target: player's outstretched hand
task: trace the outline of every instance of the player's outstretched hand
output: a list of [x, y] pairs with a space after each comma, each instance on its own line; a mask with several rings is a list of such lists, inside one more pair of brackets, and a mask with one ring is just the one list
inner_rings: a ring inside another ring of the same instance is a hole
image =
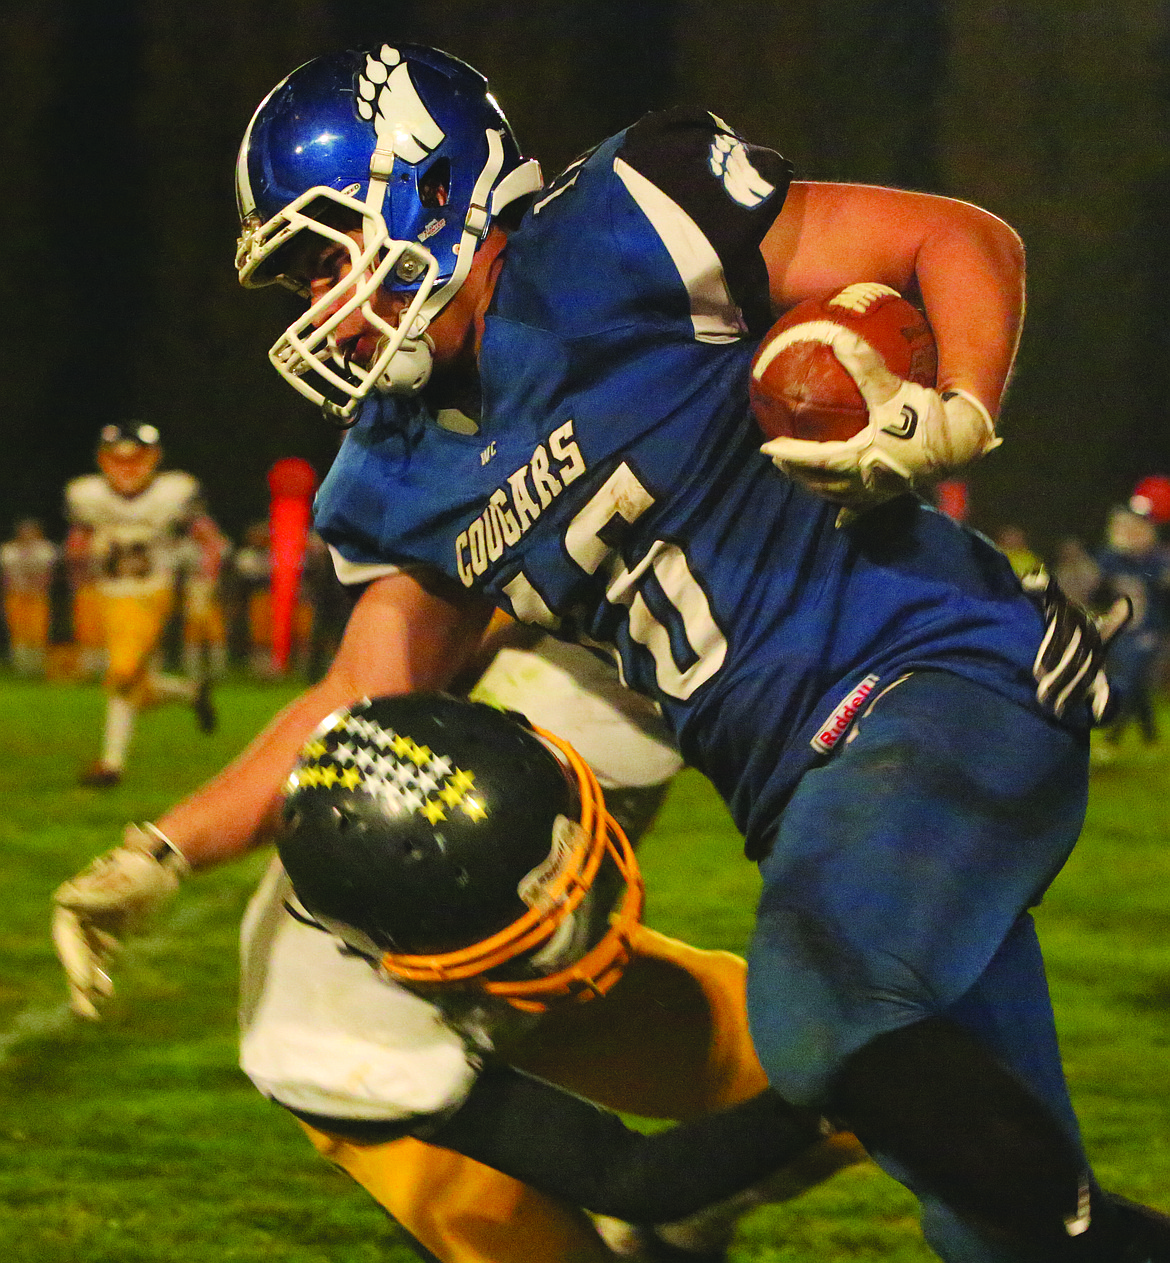
[[1109, 645], [1132, 618], [1133, 608], [1129, 597], [1119, 597], [1104, 614], [1096, 616], [1067, 596], [1053, 577], [1042, 567], [1022, 577], [1023, 586], [1039, 607], [1045, 620], [1045, 632], [1033, 666], [1038, 701], [1057, 718], [1087, 702], [1095, 725], [1108, 719], [1111, 690], [1104, 668]]
[[52, 938], [68, 980], [71, 1007], [77, 1015], [93, 1020], [100, 1017], [98, 1004], [114, 992], [107, 967], [125, 934], [132, 932], [168, 899], [191, 868], [175, 846], [151, 825], [131, 825], [126, 828], [122, 845], [96, 858], [82, 871], [58, 887], [53, 896]]
[[901, 378], [889, 370], [879, 353], [852, 330], [841, 328], [830, 344], [835, 356], [855, 382], [868, 410], [868, 423], [850, 439], [820, 442], [782, 437], [769, 440], [760, 448], [781, 470], [825, 498], [854, 509], [864, 509], [951, 473], [999, 445], [992, 419], [980, 401], [963, 390], [949, 390], [940, 395], [936, 390]]

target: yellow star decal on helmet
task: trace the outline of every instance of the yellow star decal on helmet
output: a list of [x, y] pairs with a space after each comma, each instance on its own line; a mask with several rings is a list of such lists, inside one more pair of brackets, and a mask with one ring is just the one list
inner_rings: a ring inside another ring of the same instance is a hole
[[486, 818], [487, 813], [480, 799], [472, 795], [467, 795], [463, 800], [461, 804], [462, 810], [473, 820], [478, 820]]
[[446, 819], [446, 813], [443, 806], [436, 797], [427, 801], [425, 805], [420, 809], [420, 814], [424, 815], [430, 824], [435, 825], [438, 821]]
[[464, 792], [472, 787], [474, 780], [474, 774], [468, 772], [462, 769], [457, 768], [449, 780], [449, 784], [459, 791]]

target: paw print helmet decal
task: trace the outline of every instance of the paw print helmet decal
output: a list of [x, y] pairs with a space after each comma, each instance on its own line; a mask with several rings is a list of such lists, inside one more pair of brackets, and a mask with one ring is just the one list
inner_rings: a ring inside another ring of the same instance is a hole
[[[305, 231], [346, 246], [351, 272], [286, 330], [269, 353], [275, 368], [301, 393], [337, 417], [349, 418], [371, 389], [411, 393], [424, 385], [431, 369], [426, 327], [462, 284], [494, 217], [505, 207], [542, 187], [538, 163], [522, 158], [509, 124], [478, 71], [445, 53], [421, 46], [384, 44], [376, 48], [328, 55], [306, 63], [275, 87], [259, 106], [245, 132], [237, 163], [236, 188], [241, 230], [235, 263], [242, 285], [253, 287], [279, 282], [305, 296], [306, 286], [296, 270], [297, 248]], [[331, 339], [334, 329], [358, 307], [384, 337], [374, 363], [365, 369], [346, 361]], [[410, 300], [396, 327], [378, 318], [368, 304], [380, 287]], [[341, 298], [345, 300], [319, 329], [312, 322]], [[361, 225], [360, 244], [346, 234]]]
[[444, 695], [415, 694], [367, 701], [333, 714], [319, 728], [288, 779], [279, 852], [306, 918], [373, 962], [391, 979], [424, 988], [475, 987], [524, 1009], [541, 1010], [554, 998], [583, 998], [602, 993], [620, 977], [642, 906], [642, 884], [636, 860], [620, 828], [609, 815], [594, 775], [570, 747], [511, 713]]

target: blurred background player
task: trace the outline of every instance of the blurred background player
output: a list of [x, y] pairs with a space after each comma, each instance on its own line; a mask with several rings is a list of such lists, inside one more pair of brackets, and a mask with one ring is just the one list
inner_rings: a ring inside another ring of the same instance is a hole
[[[273, 621], [270, 583], [272, 568], [269, 523], [257, 520], [246, 528], [244, 542], [233, 558], [235, 577], [244, 595], [249, 669], [258, 679], [272, 679], [282, 674], [273, 658]], [[313, 634], [314, 608], [303, 588], [293, 611], [292, 630], [292, 663], [296, 671], [305, 669]], [[320, 552], [320, 541], [309, 550]]]
[[70, 551], [68, 536], [63, 551], [70, 594], [72, 641], [74, 649], [74, 672], [80, 680], [94, 680], [100, 678], [106, 670], [107, 658], [102, 610], [102, 597], [99, 587], [99, 569], [97, 560], [89, 550]]
[[34, 518], [25, 518], [16, 524], [14, 537], [0, 546], [0, 570], [3, 582], [5, 616], [8, 635], [10, 660], [16, 674], [29, 677], [44, 675], [50, 618], [50, 591], [59, 551], [56, 545], [46, 539], [40, 521]]
[[99, 472], [74, 479], [66, 487], [66, 514], [71, 526], [64, 550], [71, 561], [92, 564], [101, 601], [101, 617], [107, 662], [106, 675], [107, 708], [101, 753], [97, 761], [82, 772], [81, 783], [94, 787], [109, 787], [119, 783], [139, 710], [165, 702], [180, 701], [193, 706], [200, 729], [210, 733], [216, 724], [207, 681], [162, 674], [157, 660], [160, 641], [173, 609], [179, 541], [185, 536], [215, 555], [223, 546], [223, 538], [201, 504], [199, 483], [188, 472], [159, 470], [162, 452], [158, 430], [150, 424], [131, 422], [101, 429], [96, 456]]
[[1059, 542], [1052, 575], [1070, 599], [1087, 608], [1095, 605], [1101, 578], [1100, 568], [1090, 552], [1079, 538], [1070, 535]]
[[1014, 572], [1021, 577], [1041, 567], [1042, 561], [1032, 550], [1023, 529], [1016, 525], [1004, 525], [996, 532], [995, 542], [1007, 558]]
[[226, 672], [228, 659], [227, 626], [220, 589], [220, 578], [230, 547], [226, 538], [220, 537], [218, 545], [210, 538], [203, 544], [189, 535], [180, 541], [179, 554], [182, 579], [182, 634], [184, 671], [190, 679], [222, 679]]
[[1159, 659], [1170, 620], [1170, 552], [1160, 543], [1157, 524], [1147, 507], [1135, 497], [1126, 505], [1118, 505], [1111, 511], [1107, 522], [1105, 545], [1097, 558], [1101, 579], [1097, 600], [1115, 596], [1129, 597], [1133, 608], [1133, 618], [1111, 644], [1108, 668], [1119, 698], [1119, 709], [1105, 736], [1110, 746], [1118, 745], [1130, 724], [1136, 722], [1143, 742], [1150, 746], [1159, 739], [1154, 700]]

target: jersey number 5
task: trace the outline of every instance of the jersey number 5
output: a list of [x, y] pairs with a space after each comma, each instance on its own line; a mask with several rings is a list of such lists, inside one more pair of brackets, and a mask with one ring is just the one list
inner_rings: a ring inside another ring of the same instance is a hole
[[[676, 544], [657, 539], [631, 568], [622, 563], [605, 537], [617, 517], [630, 525], [655, 502], [652, 495], [645, 489], [629, 466], [623, 461], [571, 521], [566, 529], [565, 546], [570, 556], [586, 573], [593, 574], [610, 558], [611, 569], [605, 595], [608, 602], [627, 608], [630, 638], [645, 647], [653, 658], [658, 688], [670, 697], [685, 700], [718, 671], [726, 657], [727, 641], [713, 618], [706, 593], [696, 580], [681, 549]], [[657, 588], [666, 601], [654, 600], [653, 587]]]

